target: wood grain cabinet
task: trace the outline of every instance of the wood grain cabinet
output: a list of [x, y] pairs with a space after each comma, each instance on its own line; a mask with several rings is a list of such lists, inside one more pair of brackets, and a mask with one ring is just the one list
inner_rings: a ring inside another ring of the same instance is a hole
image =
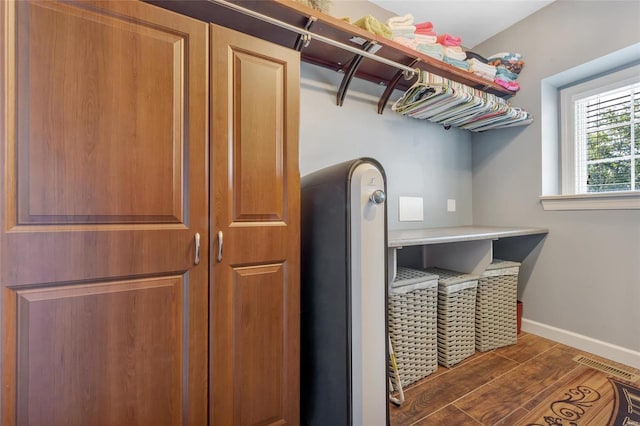
[[137, 1], [9, 1], [0, 3], [0, 168], [0, 383], [1, 425], [205, 425], [298, 424], [299, 179], [297, 146], [299, 67], [297, 54], [235, 33]]
[[211, 25], [212, 152], [212, 269], [211, 412], [214, 425], [236, 424], [241, 425], [298, 424], [299, 408], [299, 221], [298, 121], [299, 101], [299, 56], [297, 52], [237, 32]]

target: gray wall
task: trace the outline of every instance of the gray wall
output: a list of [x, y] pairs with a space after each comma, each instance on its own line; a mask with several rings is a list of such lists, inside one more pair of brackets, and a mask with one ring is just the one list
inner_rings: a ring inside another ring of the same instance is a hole
[[[343, 75], [333, 71], [303, 63], [302, 68], [300, 131], [300, 165], [301, 176], [332, 164], [361, 157], [372, 157], [380, 162], [386, 171], [388, 192], [388, 229], [403, 229], [470, 224], [472, 215], [471, 137], [470, 133], [457, 129], [446, 130], [441, 126], [425, 121], [404, 117], [392, 111], [389, 105], [382, 116], [377, 113], [377, 101], [383, 90], [380, 86], [358, 79], [354, 79], [342, 107], [336, 106], [336, 92]], [[398, 197], [400, 196], [423, 196], [425, 217], [423, 222], [398, 222]], [[451, 213], [446, 211], [446, 199], [457, 199], [457, 212]], [[397, 99], [401, 93], [395, 93], [392, 99]]]
[[473, 223], [500, 225], [525, 225], [549, 227], [549, 236], [524, 263], [519, 296], [524, 300], [524, 318], [640, 352], [640, 211], [544, 211], [537, 198], [542, 194], [541, 83], [544, 79], [640, 41], [640, 1], [558, 1], [476, 47], [474, 51], [486, 55], [504, 51], [522, 52], [526, 64], [519, 78], [522, 89], [511, 102], [532, 112], [536, 120], [528, 127], [494, 131], [472, 136], [473, 166]]

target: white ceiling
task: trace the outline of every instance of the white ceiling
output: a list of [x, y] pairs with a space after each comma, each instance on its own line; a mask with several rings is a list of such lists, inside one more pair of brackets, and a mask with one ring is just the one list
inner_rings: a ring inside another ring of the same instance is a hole
[[[552, 2], [554, 0], [371, 0], [371, 3], [389, 11], [394, 15], [402, 16], [408, 13], [412, 14], [416, 23], [430, 21], [434, 24], [434, 30], [438, 33], [448, 33], [452, 35], [461, 37], [463, 46], [471, 49], [483, 41], [500, 32]], [[379, 19], [386, 19], [386, 16], [379, 16], [373, 15]], [[352, 5], [359, 2], [352, 0]], [[334, 4], [341, 1], [334, 0]], [[353, 18], [360, 18], [354, 14]]]

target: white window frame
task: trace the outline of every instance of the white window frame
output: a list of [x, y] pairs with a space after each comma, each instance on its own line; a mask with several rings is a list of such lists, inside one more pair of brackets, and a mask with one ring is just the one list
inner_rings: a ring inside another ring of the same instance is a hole
[[575, 100], [612, 90], [640, 82], [640, 64], [560, 90], [560, 147], [561, 195], [542, 196], [541, 200], [545, 210], [625, 209], [640, 209], [640, 190], [585, 193], [576, 193], [576, 168], [575, 113], [574, 104]]

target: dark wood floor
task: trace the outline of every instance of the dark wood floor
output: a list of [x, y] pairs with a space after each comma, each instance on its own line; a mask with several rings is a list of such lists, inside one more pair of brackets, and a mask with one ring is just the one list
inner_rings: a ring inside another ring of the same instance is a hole
[[[518, 335], [518, 344], [483, 353], [478, 353], [450, 369], [439, 366], [437, 372], [405, 389], [405, 403], [400, 407], [390, 406], [391, 422], [392, 426], [425, 425], [495, 425], [514, 426], [518, 425], [589, 426], [599, 426], [606, 425], [613, 410], [614, 390], [608, 379], [610, 375], [575, 362], [573, 358], [581, 353], [640, 375], [640, 370], [620, 365], [535, 335], [524, 333]], [[553, 402], [567, 400], [578, 401], [569, 405], [564, 417], [560, 417], [552, 410], [562, 408]], [[634, 382], [640, 388], [640, 378]], [[549, 423], [550, 419], [557, 419], [555, 423]]]

